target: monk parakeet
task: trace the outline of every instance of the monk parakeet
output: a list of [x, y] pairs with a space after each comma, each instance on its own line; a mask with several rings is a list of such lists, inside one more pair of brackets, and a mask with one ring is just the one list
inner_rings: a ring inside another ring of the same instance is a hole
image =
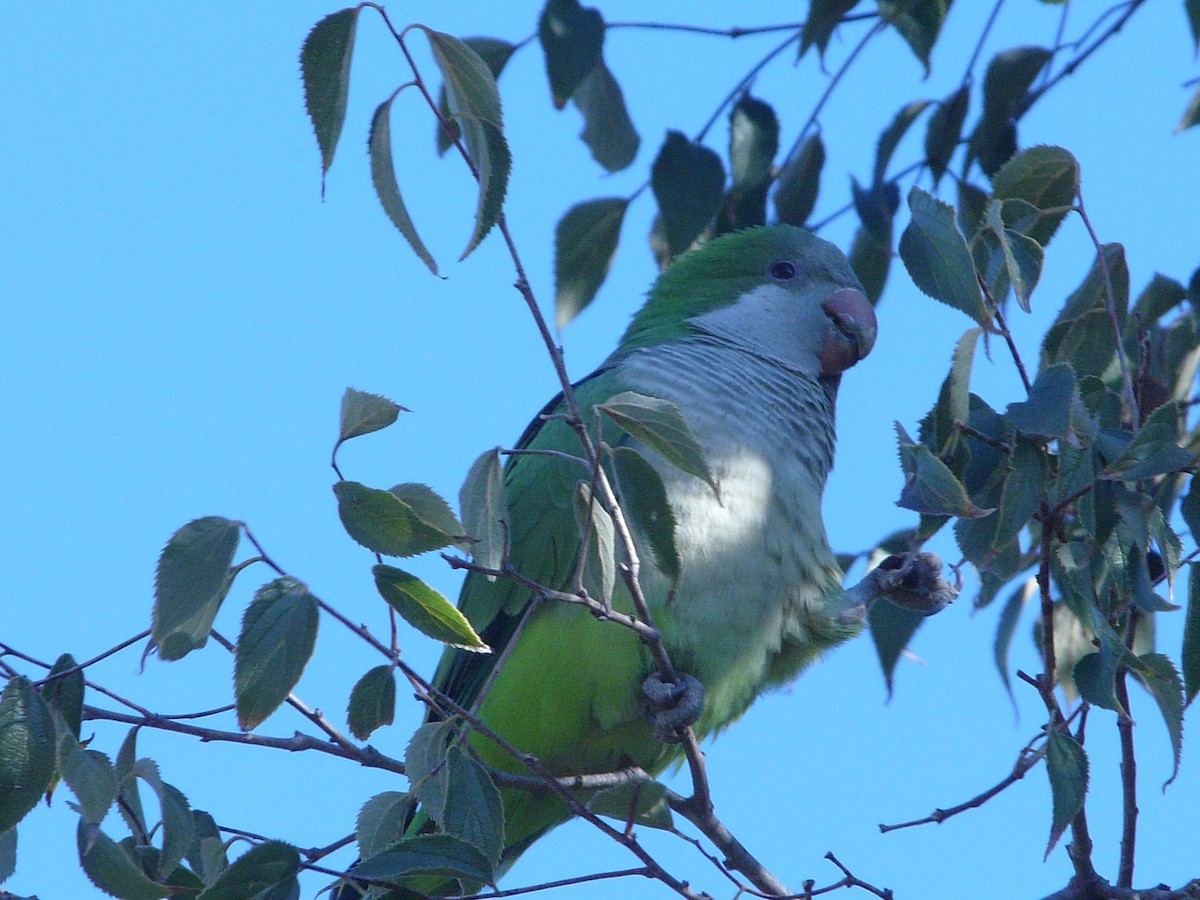
[[[640, 582], [672, 663], [702, 686], [703, 703], [693, 724], [701, 739], [731, 724], [764, 690], [787, 683], [820, 654], [859, 632], [865, 609], [862, 592], [846, 592], [820, 516], [822, 493], [834, 458], [834, 403], [841, 375], [869, 353], [876, 339], [876, 317], [844, 255], [833, 245], [800, 228], [775, 225], [726, 234], [682, 256], [661, 274], [612, 355], [574, 388], [586, 422], [594, 421], [593, 408], [628, 390], [676, 404], [701, 445], [718, 490], [616, 429], [603, 440], [639, 449], [660, 475], [673, 517], [679, 579], [667, 578], [644, 534], [634, 532], [642, 564]], [[532, 591], [510, 580], [470, 573], [462, 588], [459, 607], [494, 652], [488, 655], [447, 649], [433, 685], [557, 775], [603, 773], [633, 764], [655, 774], [680, 757], [679, 747], [656, 736], [653, 705], [642, 685], [655, 668], [645, 645], [630, 629], [598, 619], [580, 605], [535, 600]], [[511, 456], [504, 472], [509, 521], [507, 563], [523, 577], [555, 590], [570, 590], [581, 547], [576, 486], [589, 478], [585, 467], [549, 453]], [[504, 869], [538, 837], [570, 816], [556, 796], [505, 789]], [[561, 397], [551, 402], [526, 430], [517, 447], [579, 456], [579, 438], [559, 416]], [[483, 762], [499, 770], [528, 775], [525, 767], [484, 737], [470, 738]], [[632, 613], [629, 594], [618, 582], [612, 605]]]

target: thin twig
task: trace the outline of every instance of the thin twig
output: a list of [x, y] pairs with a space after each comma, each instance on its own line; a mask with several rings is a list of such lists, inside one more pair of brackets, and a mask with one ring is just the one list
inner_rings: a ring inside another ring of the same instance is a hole
[[[1123, 665], [1117, 669], [1115, 684], [1115, 697], [1124, 712], [1117, 715], [1117, 726], [1121, 751], [1120, 775], [1122, 786], [1123, 812], [1117, 887], [1132, 888], [1135, 858], [1137, 820], [1139, 812], [1137, 802], [1137, 765], [1134, 743], [1134, 722], [1131, 716], [1127, 681], [1128, 671]], [[1126, 647], [1132, 651], [1135, 642], [1139, 620], [1138, 611], [1134, 609], [1130, 610]]]

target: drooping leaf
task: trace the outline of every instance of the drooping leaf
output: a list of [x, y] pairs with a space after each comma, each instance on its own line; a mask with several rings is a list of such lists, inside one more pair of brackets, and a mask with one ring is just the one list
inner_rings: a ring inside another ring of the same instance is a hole
[[607, 276], [616, 251], [624, 216], [629, 202], [627, 198], [614, 197], [588, 201], [572, 207], [559, 222], [555, 231], [555, 293], [556, 325], [561, 330], [590, 304]]
[[927, 127], [924, 144], [926, 159], [932, 173], [935, 187], [946, 170], [961, 138], [962, 128], [969, 106], [969, 86], [965, 84], [941, 102], [931, 116]]
[[54, 774], [56, 753], [55, 728], [50, 708], [25, 677], [16, 676], [9, 679], [0, 696], [0, 834], [14, 827], [36, 804], [50, 784]]
[[873, 176], [874, 183], [881, 183], [885, 181], [887, 167], [897, 146], [915, 120], [933, 101], [917, 100], [908, 103], [899, 110], [891, 122], [881, 134], [878, 140]]
[[810, 0], [809, 9], [802, 32], [799, 50], [801, 58], [810, 46], [817, 46], [819, 54], [823, 57], [832, 34], [847, 12], [857, 5], [858, 0]]
[[179, 789], [168, 783], [161, 782], [157, 793], [162, 814], [162, 846], [158, 861], [158, 877], [162, 880], [169, 880], [192, 846], [195, 832], [195, 821], [187, 798]]
[[[516, 49], [516, 45], [504, 40], [491, 37], [466, 37], [461, 40], [479, 55], [491, 72], [494, 79], [498, 79], [507, 63]], [[453, 141], [460, 136], [460, 129], [452, 117], [446, 87], [443, 83], [439, 89], [438, 109], [440, 114], [449, 127], [444, 127], [439, 121], [436, 137], [436, 147], [438, 155], [442, 155], [453, 146]]]
[[396, 421], [400, 412], [406, 409], [385, 397], [347, 387], [341, 402], [339, 437], [338, 443], [387, 428]]
[[1200, 690], [1200, 573], [1195, 565], [1189, 570], [1188, 591], [1188, 601], [1181, 652], [1181, 666], [1185, 689], [1185, 705], [1190, 705]]
[[605, 29], [602, 15], [596, 8], [582, 7], [578, 0], [548, 0], [539, 20], [538, 35], [544, 52], [547, 72], [555, 108], [562, 109], [584, 80], [601, 60]]
[[990, 197], [986, 192], [965, 180], [957, 180], [956, 187], [957, 206], [956, 213], [956, 221], [963, 234], [973, 236], [983, 223], [986, 207]]
[[459, 746], [451, 746], [447, 754], [448, 788], [446, 804], [439, 823], [445, 832], [458, 838], [477, 848], [493, 866], [498, 864], [504, 844], [504, 817], [501, 797], [487, 770]]
[[855, 209], [863, 225], [879, 242], [890, 244], [894, 217], [898, 209], [900, 201], [898, 184], [891, 182], [877, 182], [864, 189], [852, 176], [851, 181], [852, 197]]
[[386, 791], [372, 797], [363, 804], [356, 820], [356, 837], [361, 857], [366, 858], [386, 849], [400, 839], [416, 806], [416, 797], [410, 792]]
[[315, 25], [306, 38], [301, 51], [301, 66], [307, 112], [313, 125], [322, 158], [322, 194], [324, 191], [324, 177], [332, 163], [346, 114], [351, 61], [354, 47], [357, 21], [361, 7], [351, 7], [327, 16]]
[[[987, 245], [997, 251], [1002, 262], [1003, 281], [989, 279], [994, 299], [1003, 293], [1007, 286], [1011, 286], [1021, 308], [1026, 312], [1031, 312], [1030, 297], [1040, 277], [1045, 251], [1036, 241], [1017, 230], [1008, 228], [1003, 218], [1004, 202], [994, 200], [989, 202], [985, 215]], [[1004, 201], [1011, 203], [1022, 201]]]
[[1187, 297], [1187, 290], [1180, 282], [1156, 272], [1151, 281], [1138, 297], [1132, 310], [1131, 321], [1138, 321], [1141, 328], [1146, 328], [1183, 302]]
[[176, 531], [168, 541], [159, 559], [156, 572], [152, 636], [162, 660], [176, 660], [205, 645], [212, 623], [229, 588], [229, 571], [240, 538], [240, 523], [216, 516], [210, 516], [194, 520]]
[[660, 475], [641, 453], [630, 447], [617, 447], [611, 452], [619, 490], [622, 509], [629, 517], [635, 529], [645, 536], [653, 553], [656, 566], [672, 583], [677, 582], [680, 575], [680, 562], [675, 540], [676, 521]]
[[1195, 53], [1200, 50], [1200, 0], [1185, 0], [1185, 10], [1189, 23], [1192, 37], [1193, 51]]
[[1180, 675], [1169, 657], [1159, 653], [1147, 653], [1138, 657], [1145, 668], [1140, 673], [1140, 680], [1154, 698], [1165, 723], [1173, 752], [1173, 767], [1171, 777], [1164, 783], [1164, 788], [1174, 780], [1178, 773], [1181, 760], [1184, 701], [1184, 687]]
[[401, 196], [394, 168], [390, 132], [390, 114], [392, 103], [400, 91], [396, 91], [377, 107], [372, 119], [368, 142], [368, 150], [372, 183], [385, 213], [419, 258], [434, 275], [440, 275], [437, 264], [423, 242]]
[[956, 345], [950, 369], [941, 387], [931, 420], [932, 432], [927, 440], [925, 434], [921, 433], [921, 442], [926, 444], [940, 456], [952, 449], [960, 433], [958, 425], [970, 423], [970, 395], [969, 386], [976, 345], [982, 330], [976, 326], [965, 332]]
[[953, 0], [922, 0], [914, 3], [909, 0], [880, 0], [879, 5], [880, 12], [884, 19], [895, 28], [909, 45], [924, 67], [927, 77], [930, 71], [929, 58], [951, 4]]
[[239, 726], [247, 732], [255, 728], [282, 704], [298, 681], [314, 650], [319, 617], [317, 600], [303, 583], [284, 575], [259, 588], [245, 613], [235, 652], [235, 691]]
[[124, 849], [99, 829], [88, 825], [82, 818], [77, 828], [77, 846], [81, 866], [90, 881], [98, 888], [108, 894], [126, 900], [158, 900], [169, 896], [174, 892], [171, 888], [153, 881]]
[[144, 833], [149, 830], [141, 800], [138, 785], [138, 772], [136, 748], [136, 741], [139, 728], [135, 725], [127, 734], [118, 751], [114, 765], [114, 769], [118, 782], [118, 810], [132, 833]]
[[300, 857], [295, 847], [279, 840], [270, 840], [254, 846], [226, 868], [215, 882], [198, 895], [197, 900], [242, 900], [249, 897], [256, 897], [279, 885], [287, 885], [294, 879], [300, 868]]
[[492, 652], [476, 633], [462, 613], [444, 596], [416, 577], [400, 569], [385, 565], [375, 565], [372, 570], [377, 588], [384, 600], [412, 626], [427, 636], [446, 644], [475, 652]]
[[1180, 133], [1195, 126], [1200, 123], [1200, 88], [1197, 88], [1187, 104], [1175, 129], [1175, 133]]
[[427, 722], [416, 729], [406, 748], [405, 755], [405, 771], [412, 785], [412, 791], [416, 796], [425, 812], [436, 822], [442, 821], [449, 788], [449, 774], [446, 762], [449, 745], [455, 734], [453, 721]]
[[991, 549], [998, 552], [1017, 536], [1037, 511], [1045, 493], [1047, 463], [1044, 451], [1032, 442], [1019, 437], [1015, 442], [1011, 459], [1012, 471], [1006, 479], [996, 514], [996, 523]]
[[1023, 609], [1037, 592], [1037, 582], [1031, 578], [1026, 581], [1009, 596], [1001, 612], [997, 626], [993, 649], [994, 660], [1009, 697], [1014, 700], [1008, 669], [1008, 658], [1009, 648]]
[[906, 443], [902, 434], [899, 446], [902, 466], [905, 472], [905, 484], [896, 505], [927, 515], [946, 515], [967, 518], [981, 518], [992, 513], [993, 509], [980, 508], [972, 502], [961, 482], [942, 461], [924, 445], [913, 443]]
[[983, 326], [990, 320], [975, 273], [975, 267], [963, 236], [957, 229], [952, 208], [914, 185], [908, 199], [912, 217], [899, 242], [899, 253], [915, 284], [929, 296], [965, 313]]
[[[1036, 146], [1018, 153], [996, 172], [993, 181], [993, 198], [1001, 200], [1018, 199], [1026, 202], [1039, 211], [1068, 207], [1074, 203], [1078, 192], [1080, 175], [1078, 162], [1069, 151], [1057, 146]], [[1017, 229], [1044, 247], [1049, 243], [1067, 212], [1058, 212], [1041, 214], [1027, 227]]]
[[801, 144], [797, 151], [787, 161], [780, 172], [774, 193], [776, 219], [779, 223], [802, 226], [806, 223], [814, 208], [818, 194], [820, 176], [826, 157], [824, 145], [819, 131], [814, 131]]
[[89, 825], [98, 825], [103, 821], [116, 799], [118, 790], [117, 780], [112, 763], [104, 753], [83, 747], [73, 736], [64, 734], [59, 742], [57, 756], [59, 769], [64, 780], [76, 797], [82, 820]]
[[640, 146], [640, 138], [631, 120], [620, 86], [604, 61], [600, 60], [575, 91], [572, 98], [583, 117], [585, 123], [581, 138], [592, 154], [593, 159], [609, 172], [621, 171], [632, 163]]
[[395, 677], [391, 665], [381, 665], [368, 670], [352, 688], [348, 704], [347, 721], [351, 733], [360, 740], [365, 741], [378, 727], [393, 724], [395, 711], [396, 689]]
[[926, 619], [925, 615], [918, 611], [906, 609], [889, 602], [874, 602], [869, 609], [867, 621], [883, 673], [889, 699], [893, 693], [895, 668], [903, 652], [910, 642], [916, 631]]
[[473, 845], [449, 834], [427, 834], [406, 838], [384, 851], [361, 861], [355, 868], [355, 874], [364, 878], [392, 881], [410, 876], [434, 876], [465, 879], [486, 884], [494, 880], [494, 868], [483, 853]]
[[1074, 373], [1069, 365], [1060, 363], [1045, 369], [1037, 378], [1031, 388], [1028, 400], [1012, 403], [1007, 408], [1006, 417], [1017, 429], [1031, 436], [1050, 439], [1064, 437], [1070, 431], [1070, 416], [1072, 404], [1077, 394]]
[[0, 885], [15, 873], [16, 866], [18, 838], [15, 826], [0, 833]]
[[587, 538], [583, 544], [585, 556], [582, 574], [583, 585], [591, 596], [606, 606], [610, 604], [616, 581], [616, 549], [614, 525], [609, 515], [597, 502], [593, 502], [589, 485], [585, 482], [579, 482], [574, 495], [576, 518], [581, 538]]
[[[468, 536], [474, 540], [470, 545], [470, 554], [477, 565], [497, 570], [503, 561], [508, 529], [508, 511], [503, 479], [503, 469], [497, 450], [484, 451], [472, 465], [460, 491], [459, 501], [463, 524]], [[489, 580], [494, 580], [494, 576], [488, 576]]]
[[85, 685], [84, 671], [76, 668], [76, 661], [70, 653], [63, 653], [56, 661], [41, 684], [40, 693], [51, 709], [57, 710], [76, 739], [80, 736], [82, 724], [82, 710]]
[[1083, 806], [1088, 784], [1088, 762], [1084, 750], [1070, 735], [1053, 729], [1047, 736], [1046, 754], [1047, 768], [1053, 799], [1052, 825], [1045, 857], [1047, 857], [1068, 825]]
[[989, 64], [985, 77], [983, 91], [983, 112], [970, 140], [969, 157], [979, 162], [984, 174], [992, 177], [1017, 150], [1015, 122], [1022, 110], [1021, 106], [1027, 92], [1042, 69], [1053, 56], [1051, 50], [1035, 47], [1018, 47], [997, 54]]
[[677, 256], [688, 248], [712, 221], [720, 206], [725, 180], [725, 172], [719, 156], [707, 147], [692, 142], [680, 132], [671, 130], [668, 134], [652, 166], [651, 185], [662, 219], [671, 256]]
[[709, 468], [701, 446], [675, 403], [627, 391], [617, 394], [597, 408], [625, 432], [662, 456], [677, 468], [702, 480], [719, 496], [719, 488]]
[[770, 179], [774, 157], [778, 151], [780, 124], [774, 109], [767, 103], [745, 93], [733, 107], [730, 116], [730, 141], [729, 148], [730, 172], [734, 189], [743, 191], [765, 185]]
[[210, 814], [202, 810], [193, 810], [193, 842], [188, 851], [187, 860], [193, 871], [207, 884], [211, 884], [228, 865], [228, 859], [223, 839], [214, 819]]
[[890, 241], [884, 242], [879, 240], [865, 227], [859, 227], [856, 232], [848, 256], [848, 261], [864, 289], [865, 293], [872, 305], [876, 305], [880, 300], [887, 278], [892, 256]]
[[616, 786], [596, 792], [587, 803], [587, 808], [593, 813], [615, 819], [620, 822], [660, 829], [671, 830], [674, 826], [673, 816], [667, 802], [665, 785], [653, 780], [641, 781], [628, 781]]

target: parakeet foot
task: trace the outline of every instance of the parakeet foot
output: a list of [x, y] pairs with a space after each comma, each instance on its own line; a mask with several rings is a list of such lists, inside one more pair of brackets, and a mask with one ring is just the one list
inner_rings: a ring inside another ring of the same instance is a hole
[[911, 552], [887, 557], [866, 577], [873, 577], [879, 594], [898, 606], [929, 616], [941, 611], [956, 598], [961, 587], [961, 575], [954, 586], [942, 577], [942, 562], [936, 554], [924, 552]]
[[643, 681], [642, 690], [648, 699], [655, 737], [662, 742], [677, 743], [681, 740], [679, 732], [691, 725], [698, 719], [703, 709], [705, 693], [703, 686], [696, 678], [679, 672], [679, 682], [673, 683], [665, 680], [659, 672], [653, 672]]

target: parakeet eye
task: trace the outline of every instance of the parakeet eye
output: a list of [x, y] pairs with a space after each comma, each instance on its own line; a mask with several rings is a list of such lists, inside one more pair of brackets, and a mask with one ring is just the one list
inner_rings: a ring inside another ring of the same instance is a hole
[[771, 265], [769, 272], [772, 278], [781, 281], [789, 280], [795, 277], [796, 273], [796, 268], [794, 264], [786, 260], [782, 260], [776, 262]]

